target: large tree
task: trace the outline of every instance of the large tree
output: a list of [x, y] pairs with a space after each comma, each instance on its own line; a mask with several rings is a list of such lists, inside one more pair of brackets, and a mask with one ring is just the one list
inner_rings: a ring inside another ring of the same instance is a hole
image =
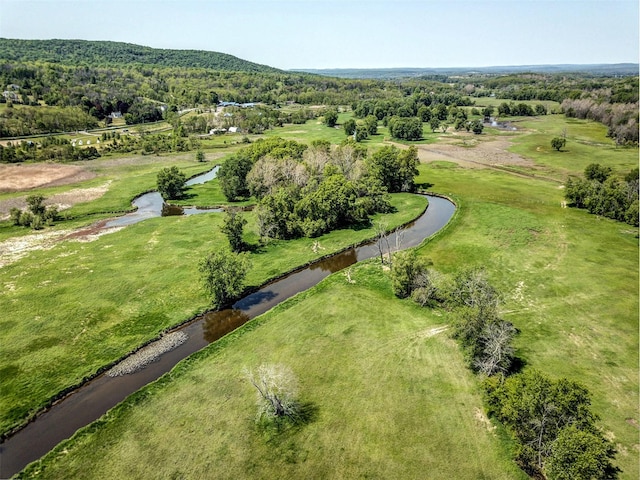
[[177, 199], [183, 196], [186, 180], [186, 176], [175, 166], [164, 168], [157, 174], [157, 186], [158, 190], [164, 199]]
[[324, 123], [329, 127], [333, 127], [337, 124], [338, 118], [338, 113], [336, 109], [332, 108], [329, 108], [324, 114]]
[[220, 167], [217, 176], [223, 193], [228, 201], [236, 201], [242, 198], [248, 198], [250, 194], [247, 182], [247, 176], [253, 165], [252, 160], [246, 155], [239, 153], [227, 159]]
[[385, 146], [376, 152], [367, 159], [367, 166], [369, 170], [369, 175], [379, 181], [382, 185], [386, 187], [389, 193], [405, 191], [413, 191], [415, 187], [414, 178], [418, 173], [417, 168], [418, 163], [417, 150], [414, 146], [402, 152], [394, 146]]
[[250, 263], [247, 253], [238, 254], [225, 250], [210, 252], [199, 264], [199, 269], [205, 290], [209, 293], [213, 305], [218, 308], [222, 307], [235, 297], [241, 293], [244, 286], [244, 280], [250, 267]]

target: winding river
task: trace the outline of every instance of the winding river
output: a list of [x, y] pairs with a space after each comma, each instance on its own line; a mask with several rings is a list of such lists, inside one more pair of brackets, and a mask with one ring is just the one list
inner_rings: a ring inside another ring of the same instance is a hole
[[[104, 373], [89, 381], [60, 400], [33, 421], [0, 444], [0, 478], [7, 478], [23, 469], [27, 464], [40, 458], [63, 440], [70, 437], [78, 429], [91, 423], [131, 394], [172, 369], [178, 362], [292, 296], [313, 286], [332, 273], [379, 254], [374, 242], [348, 249], [293, 272], [277, 280], [268, 283], [261, 288], [237, 301], [229, 310], [207, 312], [175, 330], [187, 333], [188, 339], [178, 347], [161, 355], [158, 359], [137, 372], [121, 376], [112, 377]], [[421, 216], [401, 230], [399, 242], [402, 248], [417, 246], [426, 238], [437, 232], [447, 224], [455, 212], [455, 205], [450, 200], [428, 194], [429, 206]], [[106, 223], [109, 227], [126, 225], [162, 214], [162, 199], [158, 210], [158, 193], [152, 192], [136, 199], [136, 205], [146, 213], [138, 211], [120, 218], [124, 222], [117, 225]], [[185, 211], [184, 214], [201, 213], [205, 210]], [[392, 234], [389, 243], [396, 246], [396, 240]], [[216, 175], [208, 172], [209, 180]], [[201, 180], [200, 176], [191, 180], [197, 182]]]

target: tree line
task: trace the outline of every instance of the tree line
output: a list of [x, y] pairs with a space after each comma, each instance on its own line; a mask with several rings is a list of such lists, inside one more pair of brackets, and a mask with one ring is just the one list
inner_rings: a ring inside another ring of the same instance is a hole
[[386, 256], [391, 263], [391, 281], [394, 292], [400, 298], [411, 298], [422, 306], [434, 307], [439, 305], [451, 311], [454, 318], [452, 336], [459, 342], [469, 367], [481, 377], [488, 413], [502, 423], [515, 442], [515, 460], [522, 469], [532, 477], [553, 480], [567, 480], [616, 479], [620, 470], [612, 464], [616, 451], [611, 441], [607, 439], [597, 424], [598, 417], [591, 409], [591, 394], [583, 385], [565, 378], [553, 379], [535, 369], [520, 371], [513, 343], [517, 331], [513, 324], [500, 318], [499, 309], [502, 295], [488, 280], [484, 270], [472, 269], [460, 272], [451, 279], [437, 273], [412, 250]]

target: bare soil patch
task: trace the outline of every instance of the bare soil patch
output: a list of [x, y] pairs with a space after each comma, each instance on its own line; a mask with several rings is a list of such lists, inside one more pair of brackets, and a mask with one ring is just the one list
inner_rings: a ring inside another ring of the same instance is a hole
[[485, 141], [480, 141], [476, 139], [463, 137], [465, 139], [453, 139], [443, 143], [423, 145], [417, 145], [419, 158], [422, 162], [429, 162], [439, 160], [451, 161], [468, 168], [479, 168], [507, 166], [535, 167], [533, 162], [507, 150], [512, 144], [507, 140], [501, 139]]
[[94, 241], [103, 235], [114, 233], [125, 227], [118, 227], [104, 228], [105, 220], [88, 227], [76, 230], [54, 230], [29, 234], [19, 237], [10, 238], [0, 243], [0, 268], [13, 263], [24, 257], [33, 251], [40, 250], [48, 250], [52, 248], [60, 241], [69, 240], [80, 242], [89, 242]]
[[52, 164], [42, 163], [36, 164], [0, 165], [0, 192], [7, 192], [26, 191], [35, 188], [47, 186], [56, 186], [79, 182], [96, 177], [94, 173], [80, 166], [61, 164]]

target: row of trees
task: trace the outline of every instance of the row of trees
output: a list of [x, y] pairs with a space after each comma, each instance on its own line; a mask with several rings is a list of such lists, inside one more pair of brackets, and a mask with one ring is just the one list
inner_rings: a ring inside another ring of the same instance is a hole
[[639, 203], [638, 199], [639, 191], [639, 171], [637, 167], [622, 178], [612, 174], [611, 168], [598, 164], [590, 164], [585, 168], [584, 177], [569, 177], [565, 183], [565, 200], [572, 206], [587, 209], [590, 213], [625, 222], [635, 226], [639, 225]]
[[39, 142], [27, 141], [22, 141], [18, 143], [9, 142], [4, 146], [0, 145], [0, 163], [20, 163], [28, 161], [38, 162], [39, 161], [69, 161], [92, 160], [101, 156], [97, 149], [93, 146], [81, 148], [73, 146], [69, 140], [57, 137], [47, 137]]
[[427, 263], [412, 250], [394, 254], [390, 272], [394, 293], [401, 298], [410, 297], [423, 306], [443, 305], [454, 312], [453, 336], [460, 343], [470, 369], [484, 376], [483, 384], [489, 413], [501, 422], [512, 435], [516, 443], [516, 462], [532, 477], [558, 480], [590, 480], [594, 478], [617, 478], [618, 471], [611, 463], [616, 453], [613, 445], [596, 425], [597, 417], [590, 409], [591, 399], [589, 392], [584, 386], [566, 379], [554, 380], [535, 370], [515, 374], [513, 340], [517, 332], [513, 325], [499, 317], [500, 294], [488, 281], [483, 270], [468, 270], [460, 273], [450, 280], [429, 269]]

